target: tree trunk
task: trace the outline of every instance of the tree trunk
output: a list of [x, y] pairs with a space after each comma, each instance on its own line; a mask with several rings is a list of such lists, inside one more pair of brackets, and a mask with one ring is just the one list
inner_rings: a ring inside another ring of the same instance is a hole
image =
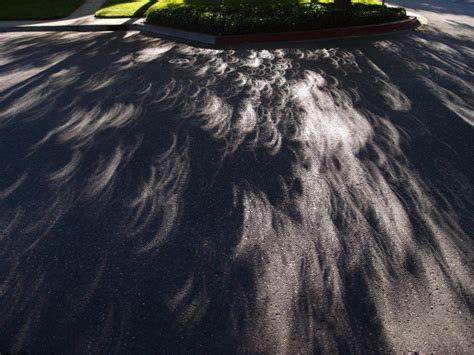
[[335, 0], [335, 5], [340, 8], [350, 8], [352, 4], [351, 5], [351, 0]]

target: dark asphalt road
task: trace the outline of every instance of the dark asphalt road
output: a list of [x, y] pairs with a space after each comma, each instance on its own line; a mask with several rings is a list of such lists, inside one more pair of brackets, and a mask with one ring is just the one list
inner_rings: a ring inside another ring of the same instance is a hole
[[374, 353], [390, 351], [426, 351], [472, 353], [474, 189], [474, 22], [473, 5], [436, 1], [413, 6], [431, 22], [417, 31], [391, 36], [331, 42], [280, 44], [225, 50], [196, 48], [134, 33], [0, 33], [0, 352], [54, 353], [266, 353], [270, 354], [323, 353]]

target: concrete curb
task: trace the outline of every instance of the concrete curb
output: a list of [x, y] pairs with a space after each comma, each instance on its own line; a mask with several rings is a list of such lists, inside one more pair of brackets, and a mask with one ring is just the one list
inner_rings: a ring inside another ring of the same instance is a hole
[[421, 24], [415, 16], [411, 16], [404, 20], [376, 25], [356, 26], [307, 31], [237, 35], [212, 35], [141, 23], [103, 24], [92, 24], [34, 25], [20, 26], [16, 25], [8, 26], [0, 26], [0, 32], [25, 32], [48, 31], [66, 31], [83, 32], [106, 31], [138, 31], [193, 44], [201, 45], [220, 46], [250, 43], [285, 41], [312, 40], [327, 40], [372, 35], [412, 29]]
[[392, 32], [397, 31], [410, 29], [418, 26], [419, 23], [416, 17], [410, 17], [404, 20], [382, 24], [362, 26], [357, 26], [334, 28], [310, 31], [287, 32], [279, 33], [260, 34], [250, 35], [240, 35], [216, 36], [216, 45], [225, 45], [243, 43], [252, 43], [278, 41], [292, 41], [318, 39], [337, 39], [347, 37], [354, 37]]
[[209, 45], [214, 46], [218, 44], [216, 40], [219, 36], [212, 35], [196, 32], [182, 30], [166, 27], [154, 25], [142, 24], [132, 24], [127, 27], [131, 30], [139, 31], [179, 41], [184, 41], [188, 43], [202, 45]]

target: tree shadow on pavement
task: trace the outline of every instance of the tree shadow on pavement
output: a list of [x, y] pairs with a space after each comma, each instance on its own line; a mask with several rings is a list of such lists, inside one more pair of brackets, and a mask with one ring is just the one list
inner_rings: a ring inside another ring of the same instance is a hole
[[394, 40], [383, 39], [331, 48], [306, 44], [299, 48], [219, 50], [196, 48], [134, 34], [103, 33], [84, 37], [71, 34], [1, 36], [0, 75], [10, 81], [0, 86], [0, 273], [0, 350], [11, 352], [134, 352], [329, 353], [374, 353], [389, 351], [467, 349], [470, 343], [471, 276], [472, 184], [472, 93], [471, 40], [426, 32]]

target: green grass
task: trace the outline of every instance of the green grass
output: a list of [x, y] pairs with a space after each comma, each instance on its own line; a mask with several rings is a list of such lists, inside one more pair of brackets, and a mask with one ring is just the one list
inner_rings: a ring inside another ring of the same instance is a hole
[[147, 10], [153, 5], [157, 3], [157, 0], [106, 0], [102, 7], [94, 14], [98, 17], [140, 17], [144, 16]]
[[0, 20], [32, 20], [49, 19], [62, 18], [68, 16], [82, 4], [85, 0], [2, 0], [0, 6]]
[[[160, 9], [171, 6], [182, 5], [200, 5], [207, 6], [223, 4], [229, 5], [248, 4], [264, 4], [287, 3], [292, 3], [296, 0], [159, 0], [106, 0], [103, 6], [96, 13], [96, 17], [142, 17], [156, 9]], [[381, 0], [353, 0], [354, 4], [359, 3], [371, 5], [381, 4]], [[320, 0], [319, 3], [331, 3], [335, 0]], [[300, 3], [309, 3], [311, 0], [299, 0]]]

